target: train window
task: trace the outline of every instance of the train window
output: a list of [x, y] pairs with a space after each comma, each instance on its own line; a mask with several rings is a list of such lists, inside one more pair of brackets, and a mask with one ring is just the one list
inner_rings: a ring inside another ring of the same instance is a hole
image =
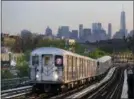
[[50, 57], [46, 56], [45, 59], [45, 65], [49, 65]]
[[44, 60], [44, 66], [52, 65], [52, 55], [42, 55], [42, 56]]
[[55, 55], [55, 66], [63, 66], [63, 56], [57, 55]]
[[39, 63], [39, 57], [37, 56], [32, 56], [32, 65], [38, 65]]

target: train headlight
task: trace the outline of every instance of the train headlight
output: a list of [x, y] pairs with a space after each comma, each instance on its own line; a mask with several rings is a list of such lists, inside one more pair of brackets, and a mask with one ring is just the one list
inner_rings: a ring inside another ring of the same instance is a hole
[[54, 77], [57, 81], [58, 78], [58, 75], [56, 74], [55, 73]]
[[39, 78], [39, 76], [40, 75], [36, 74], [36, 78]]

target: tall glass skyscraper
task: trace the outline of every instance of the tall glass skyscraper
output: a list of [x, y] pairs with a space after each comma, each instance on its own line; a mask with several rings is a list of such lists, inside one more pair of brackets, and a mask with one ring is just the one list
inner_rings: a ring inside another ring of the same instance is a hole
[[123, 11], [122, 10], [121, 15], [120, 26], [120, 30], [123, 34], [121, 35], [126, 36], [126, 21], [125, 12]]

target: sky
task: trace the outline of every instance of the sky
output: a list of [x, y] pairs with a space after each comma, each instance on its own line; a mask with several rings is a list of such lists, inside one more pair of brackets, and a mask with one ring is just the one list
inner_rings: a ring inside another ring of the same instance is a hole
[[123, 8], [126, 14], [126, 27], [129, 31], [133, 29], [133, 1], [2, 1], [2, 32], [12, 34], [17, 34], [21, 32], [21, 30], [25, 29], [29, 30], [33, 33], [41, 33], [41, 34], [45, 33], [45, 30], [48, 25], [52, 30], [54, 34], [56, 34], [59, 26], [69, 26], [70, 30], [77, 29], [78, 29], [79, 25], [79, 24], [83, 24], [84, 28], [92, 28], [92, 23], [97, 22], [103, 23], [102, 24], [103, 28], [107, 31], [108, 25], [108, 23], [112, 23], [112, 30], [113, 34], [120, 29], [120, 15]]

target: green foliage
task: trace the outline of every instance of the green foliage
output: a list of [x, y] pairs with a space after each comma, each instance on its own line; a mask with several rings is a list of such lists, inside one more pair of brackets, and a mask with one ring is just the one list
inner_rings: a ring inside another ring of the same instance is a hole
[[4, 41], [4, 46], [10, 47], [11, 49], [12, 51], [15, 44], [15, 39], [11, 38], [13, 39], [9, 38], [5, 38]]
[[134, 33], [133, 36], [131, 36], [127, 38], [125, 39], [127, 40], [125, 40], [130, 51], [131, 50], [134, 54]]
[[24, 57], [25, 61], [29, 61], [30, 55], [31, 50], [27, 50], [24, 54]]
[[9, 71], [11, 70], [6, 69], [5, 70], [1, 70], [1, 79], [8, 79], [13, 78], [13, 74]]
[[9, 47], [13, 47], [14, 43], [15, 43], [15, 39], [7, 38], [5, 38], [4, 41], [4, 45]]
[[46, 39], [43, 39], [39, 40], [39, 41], [36, 47], [36, 48], [41, 47], [55, 47], [67, 50], [69, 50], [69, 48], [73, 48], [75, 53], [77, 53], [81, 55], [85, 55], [84, 54], [85, 47], [84, 46], [77, 43], [74, 44], [76, 45], [66, 45], [66, 41], [64, 40], [54, 40]]
[[[89, 52], [89, 56], [87, 52], [85, 55], [85, 49], [87, 49], [87, 46], [77, 43], [74, 44], [76, 45], [66, 45], [66, 41], [65, 40], [61, 40], [55, 39], [57, 40], [53, 39], [55, 40], [51, 39], [53, 40], [49, 39], [38, 39], [38, 43], [37, 41], [36, 44], [32, 44], [34, 45], [30, 48], [29, 43], [25, 43], [27, 44], [24, 46], [29, 46], [29, 47], [25, 47], [24, 51], [26, 56], [25, 57], [26, 61], [29, 61], [29, 55], [30, 51], [31, 51], [36, 48], [41, 47], [55, 47], [67, 50], [69, 50], [69, 48], [72, 48], [74, 52], [79, 54], [82, 55], [88, 56], [93, 58], [97, 58], [102, 56], [106, 54], [106, 53], [104, 52], [112, 53], [111, 50], [112, 49], [106, 49], [108, 50], [104, 49], [105, 50], [107, 50], [105, 52], [101, 50], [99, 49], [96, 50], [90, 53]], [[34, 42], [34, 38], [33, 41]]]
[[111, 46], [112, 47], [108, 47], [104, 46], [106, 47], [99, 47], [99, 49], [107, 53], [108, 53], [112, 54], [113, 52], [113, 47]]
[[36, 47], [56, 47], [64, 49], [65, 47], [65, 41], [63, 40], [54, 40], [46, 39], [43, 39], [39, 40], [39, 41]]
[[89, 54], [89, 55], [84, 53], [86, 48], [87, 48], [87, 47], [78, 43], [75, 43], [75, 45], [66, 45], [64, 40], [54, 40], [46, 39], [43, 39], [39, 40], [39, 41], [37, 45], [37, 47], [51, 47], [49, 46], [54, 47], [55, 47], [67, 50], [69, 50], [69, 48], [73, 48], [76, 54], [77, 52], [78, 54], [88, 56], [93, 58], [97, 58], [102, 56], [106, 54], [105, 52], [99, 49], [96, 50], [90, 53]]
[[28, 68], [29, 70], [28, 66], [28, 62], [26, 60], [26, 55], [24, 55], [17, 60], [17, 64], [16, 69], [18, 70], [17, 74], [19, 77], [23, 77], [28, 76], [29, 72]]
[[89, 57], [94, 58], [96, 59], [106, 55], [107, 55], [109, 54], [99, 49], [96, 49], [96, 50], [89, 53]]
[[75, 51], [75, 52], [81, 55], [84, 55], [85, 47], [84, 46], [77, 43], [74, 45]]

